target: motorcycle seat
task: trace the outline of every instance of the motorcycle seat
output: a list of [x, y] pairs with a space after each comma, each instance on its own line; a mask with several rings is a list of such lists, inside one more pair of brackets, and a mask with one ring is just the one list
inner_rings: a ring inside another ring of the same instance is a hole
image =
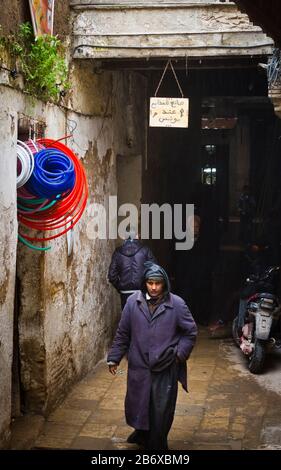
[[274, 300], [272, 301], [276, 300], [276, 296], [272, 294], [268, 293], [259, 293], [256, 295], [256, 299], [263, 299]]

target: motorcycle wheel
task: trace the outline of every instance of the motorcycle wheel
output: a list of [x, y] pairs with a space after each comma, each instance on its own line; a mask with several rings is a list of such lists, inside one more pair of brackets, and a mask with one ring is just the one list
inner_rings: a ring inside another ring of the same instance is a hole
[[233, 319], [232, 326], [232, 335], [234, 342], [237, 347], [240, 347], [240, 339], [238, 333], [238, 316], [237, 316]]
[[249, 358], [249, 362], [248, 366], [251, 373], [256, 374], [258, 374], [262, 372], [264, 367], [265, 357], [265, 348], [264, 343], [260, 340], [256, 339], [255, 342], [255, 346], [252, 354]]

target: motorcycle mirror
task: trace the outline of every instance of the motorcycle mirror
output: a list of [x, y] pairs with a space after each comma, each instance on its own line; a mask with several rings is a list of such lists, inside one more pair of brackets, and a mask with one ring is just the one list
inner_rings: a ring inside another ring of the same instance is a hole
[[278, 271], [280, 268], [280, 266], [272, 266], [274, 267], [270, 267], [268, 271], [270, 273], [274, 271]]

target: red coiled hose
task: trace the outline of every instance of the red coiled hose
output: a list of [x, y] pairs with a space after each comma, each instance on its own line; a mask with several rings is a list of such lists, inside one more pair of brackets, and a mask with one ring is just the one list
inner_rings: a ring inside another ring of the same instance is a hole
[[42, 144], [45, 147], [51, 147], [59, 150], [66, 154], [73, 162], [75, 170], [76, 177], [74, 186], [71, 192], [65, 196], [62, 194], [58, 202], [48, 209], [42, 212], [29, 213], [23, 214], [18, 212], [18, 218], [21, 224], [29, 228], [41, 231], [49, 231], [61, 229], [63, 227], [65, 228], [54, 235], [46, 237], [31, 237], [20, 232], [19, 233], [25, 240], [40, 242], [51, 240], [56, 238], [64, 234], [72, 228], [79, 220], [86, 206], [88, 195], [88, 186], [84, 168], [80, 161], [72, 151], [65, 145], [58, 141], [51, 139], [38, 139], [38, 143]]

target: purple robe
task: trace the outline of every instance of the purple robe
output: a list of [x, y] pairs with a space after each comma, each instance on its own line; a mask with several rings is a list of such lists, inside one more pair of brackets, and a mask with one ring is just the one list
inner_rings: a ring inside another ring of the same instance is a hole
[[170, 293], [167, 298], [156, 310], [152, 316], [142, 292], [139, 291], [129, 297], [122, 313], [121, 319], [111, 348], [108, 354], [107, 360], [118, 364], [126, 353], [128, 354], [128, 369], [127, 392], [125, 402], [125, 411], [127, 424], [137, 429], [149, 430], [149, 405], [151, 386], [151, 372], [160, 369], [166, 358], [169, 362], [171, 353], [181, 361], [179, 369], [178, 379], [187, 392], [187, 373], [186, 362], [196, 341], [197, 329], [193, 318], [183, 299]]

